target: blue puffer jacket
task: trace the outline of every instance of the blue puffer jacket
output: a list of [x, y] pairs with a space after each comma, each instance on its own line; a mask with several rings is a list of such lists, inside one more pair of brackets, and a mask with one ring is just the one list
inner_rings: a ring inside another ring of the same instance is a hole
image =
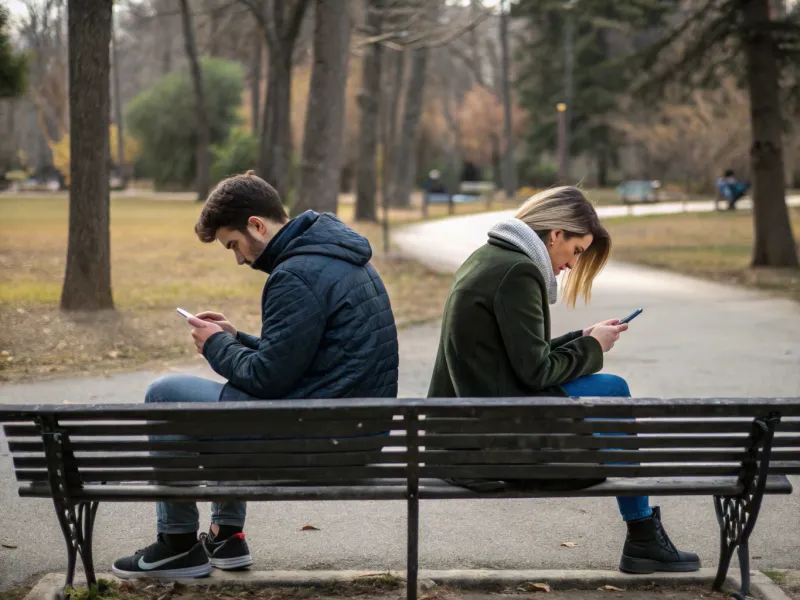
[[224, 332], [213, 334], [205, 343], [202, 352], [213, 369], [228, 380], [219, 400], [361, 397], [396, 397], [398, 386], [398, 344], [396, 327], [387, 292], [376, 270], [369, 263], [372, 253], [368, 240], [349, 228], [333, 215], [307, 211], [284, 226], [251, 266], [270, 274], [262, 295], [263, 316], [260, 338], [241, 333], [235, 338]]

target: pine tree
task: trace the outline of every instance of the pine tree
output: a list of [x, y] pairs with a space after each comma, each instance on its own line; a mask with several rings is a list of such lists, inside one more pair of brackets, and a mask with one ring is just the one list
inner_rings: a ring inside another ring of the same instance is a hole
[[25, 55], [14, 52], [9, 37], [9, 12], [5, 6], [0, 5], [0, 98], [20, 96], [25, 88], [27, 69]]
[[[605, 185], [609, 166], [615, 162], [619, 135], [608, 123], [608, 117], [618, 111], [618, 97], [628, 89], [632, 75], [630, 61], [622, 60], [647, 41], [651, 26], [658, 24], [667, 9], [665, 3], [653, 0], [542, 0], [535, 2], [521, 2], [514, 6], [513, 16], [526, 20], [528, 26], [527, 41], [519, 48], [516, 58], [520, 66], [516, 82], [523, 106], [531, 116], [526, 138], [529, 156], [538, 157], [545, 151], [555, 149], [557, 144], [557, 103], [566, 102], [570, 127], [570, 155], [589, 154], [596, 160], [599, 183]], [[565, 73], [567, 28], [571, 25], [573, 38], [572, 101], [566, 97]]]

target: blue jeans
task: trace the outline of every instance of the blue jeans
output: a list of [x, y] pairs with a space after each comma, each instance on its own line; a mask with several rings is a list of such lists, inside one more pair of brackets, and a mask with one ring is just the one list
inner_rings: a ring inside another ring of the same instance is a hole
[[[145, 403], [166, 402], [218, 402], [223, 387], [222, 383], [193, 376], [183, 375], [167, 375], [156, 380], [149, 387], [145, 396]], [[157, 532], [167, 534], [190, 533], [199, 531], [199, 513], [195, 502], [157, 502]], [[211, 522], [215, 524], [243, 527], [246, 515], [246, 504], [242, 502], [221, 502], [212, 504], [212, 515]], [[185, 436], [157, 436], [152, 439], [186, 439]]]
[[[630, 397], [630, 391], [627, 382], [619, 376], [607, 374], [595, 374], [582, 377], [561, 386], [569, 396], [580, 397]], [[624, 521], [627, 522], [652, 516], [652, 510], [649, 504], [649, 498], [645, 496], [633, 497], [626, 496], [617, 498], [618, 506]]]

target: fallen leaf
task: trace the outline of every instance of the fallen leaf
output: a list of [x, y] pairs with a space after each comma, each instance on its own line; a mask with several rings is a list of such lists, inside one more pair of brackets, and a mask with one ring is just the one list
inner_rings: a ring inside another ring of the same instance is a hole
[[562, 547], [566, 547], [571, 548], [578, 546], [579, 545], [575, 542], [568, 541], [566, 542], [562, 542], [561, 545]]
[[518, 587], [518, 591], [529, 592], [543, 592], [547, 593], [551, 592], [551, 588], [548, 584], [544, 583], [538, 583], [528, 582]]
[[18, 547], [19, 546], [3, 543], [1, 544], [0, 544], [3, 548], [12, 549], [17, 549]]
[[321, 530], [317, 528], [312, 525], [304, 525], [301, 530], [304, 531], [317, 531]]
[[626, 590], [621, 588], [620, 588], [610, 585], [606, 585], [599, 587], [598, 590], [603, 591], [608, 591], [623, 592]]

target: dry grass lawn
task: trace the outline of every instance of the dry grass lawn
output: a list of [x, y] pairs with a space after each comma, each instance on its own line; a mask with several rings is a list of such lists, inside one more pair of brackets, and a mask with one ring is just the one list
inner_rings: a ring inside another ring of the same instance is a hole
[[[223, 313], [240, 329], [257, 334], [260, 328], [260, 294], [267, 275], [236, 265], [233, 254], [217, 244], [200, 244], [192, 230], [201, 206], [191, 201], [148, 197], [112, 199], [111, 207], [112, 284], [117, 311], [97, 315], [63, 314], [58, 309], [66, 257], [68, 204], [66, 198], [50, 197], [0, 197], [0, 380], [7, 381], [70, 373], [93, 373], [144, 366], [164, 366], [196, 358], [186, 322], [175, 313], [176, 306], [195, 312], [212, 309]], [[381, 227], [376, 224], [359, 224], [355, 227], [371, 241], [375, 255], [373, 262], [389, 289], [399, 326], [439, 318], [451, 277], [437, 274], [415, 262], [383, 255]], [[419, 211], [391, 211], [392, 226], [419, 219]], [[347, 222], [352, 219], [352, 206], [345, 205], [340, 216]]]
[[[605, 220], [613, 240], [612, 256], [615, 260], [650, 265], [712, 280], [755, 287], [800, 300], [800, 269], [749, 269], [753, 240], [751, 211], [736, 211], [735, 213], [721, 212], [645, 217], [629, 217]], [[792, 226], [797, 240], [800, 233], [800, 209], [791, 209]]]

